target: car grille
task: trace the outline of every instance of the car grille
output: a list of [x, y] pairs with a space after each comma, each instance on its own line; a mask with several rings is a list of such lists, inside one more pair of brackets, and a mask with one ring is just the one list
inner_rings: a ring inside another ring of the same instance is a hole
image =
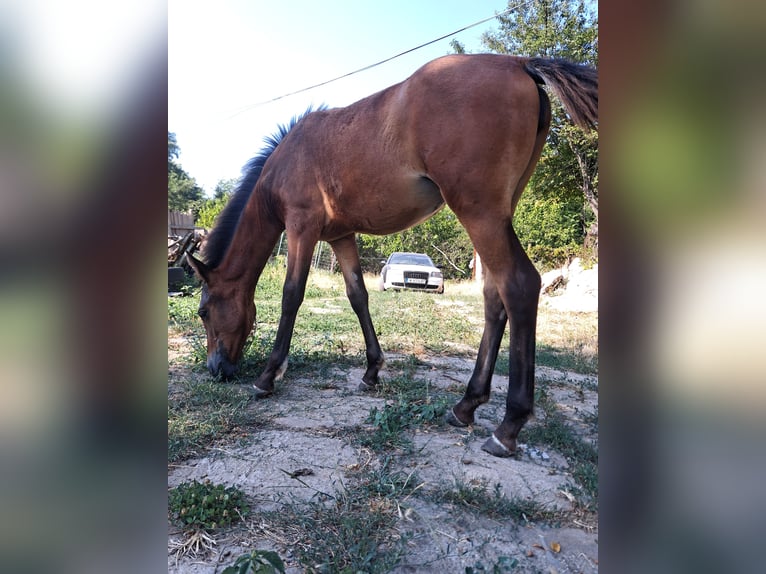
[[415, 288], [426, 289], [428, 285], [429, 272], [408, 271], [404, 271], [403, 275], [404, 277], [404, 286], [411, 288]]

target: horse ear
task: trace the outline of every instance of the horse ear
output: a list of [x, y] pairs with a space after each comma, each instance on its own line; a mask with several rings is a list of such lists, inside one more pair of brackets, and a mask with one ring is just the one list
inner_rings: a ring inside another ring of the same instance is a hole
[[186, 253], [187, 261], [192, 268], [199, 277], [201, 279], [206, 283], [208, 283], [208, 278], [210, 273], [210, 269], [201, 261], [195, 258], [191, 253]]

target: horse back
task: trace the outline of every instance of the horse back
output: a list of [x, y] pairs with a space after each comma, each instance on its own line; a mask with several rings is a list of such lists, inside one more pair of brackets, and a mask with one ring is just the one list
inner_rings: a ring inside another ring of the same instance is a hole
[[[264, 169], [263, 185], [271, 189], [283, 218], [303, 218], [297, 225], [305, 225], [309, 219], [321, 228], [323, 240], [352, 232], [384, 234], [402, 230], [426, 219], [447, 202], [451, 205], [460, 202], [459, 194], [471, 194], [488, 188], [499, 194], [506, 193], [528, 165], [538, 125], [539, 97], [535, 82], [524, 70], [522, 58], [492, 54], [447, 56], [427, 63], [404, 81], [345, 107], [312, 112], [294, 127], [274, 153]], [[509, 211], [512, 201], [498, 198]]]

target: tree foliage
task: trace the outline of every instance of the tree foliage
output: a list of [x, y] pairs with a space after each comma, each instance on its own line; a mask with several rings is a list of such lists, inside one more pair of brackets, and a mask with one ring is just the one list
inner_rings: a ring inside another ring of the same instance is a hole
[[598, 30], [597, 18], [590, 12], [584, 0], [535, 0], [520, 5], [512, 1], [507, 4], [509, 8], [514, 8], [512, 12], [497, 17], [500, 24], [500, 30], [485, 33], [482, 38], [482, 43], [490, 50], [497, 53], [567, 59], [576, 62], [597, 65], [597, 52]]
[[237, 185], [239, 180], [236, 178], [230, 178], [232, 179], [219, 180], [214, 190], [214, 198], [228, 197], [233, 193]]
[[195, 226], [202, 227], [208, 229], [213, 229], [218, 214], [222, 211], [229, 199], [229, 195], [223, 194], [223, 195], [206, 200], [201, 205], [195, 220]]
[[190, 211], [196, 216], [204, 199], [204, 194], [202, 189], [196, 182], [177, 162], [180, 152], [175, 133], [168, 132], [168, 210]]
[[217, 217], [228, 202], [236, 187], [238, 179], [234, 178], [232, 179], [220, 180], [216, 185], [213, 198], [207, 199], [202, 202], [197, 213], [195, 224], [199, 227], [210, 229], [214, 226]]
[[404, 251], [426, 253], [442, 271], [446, 278], [466, 278], [470, 276], [469, 264], [473, 254], [473, 248], [470, 240], [454, 213], [447, 207], [423, 223], [402, 232], [386, 236], [360, 235], [357, 242], [364, 271], [377, 272], [381, 269], [380, 261], [395, 251]]

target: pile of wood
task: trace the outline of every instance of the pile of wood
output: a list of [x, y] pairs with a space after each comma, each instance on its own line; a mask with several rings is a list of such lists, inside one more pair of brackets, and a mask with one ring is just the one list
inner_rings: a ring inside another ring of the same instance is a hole
[[207, 231], [199, 228], [187, 232], [182, 236], [168, 236], [168, 267], [182, 267], [191, 273], [191, 269], [186, 261], [185, 254], [188, 252], [193, 254], [201, 250], [202, 246], [207, 235]]

